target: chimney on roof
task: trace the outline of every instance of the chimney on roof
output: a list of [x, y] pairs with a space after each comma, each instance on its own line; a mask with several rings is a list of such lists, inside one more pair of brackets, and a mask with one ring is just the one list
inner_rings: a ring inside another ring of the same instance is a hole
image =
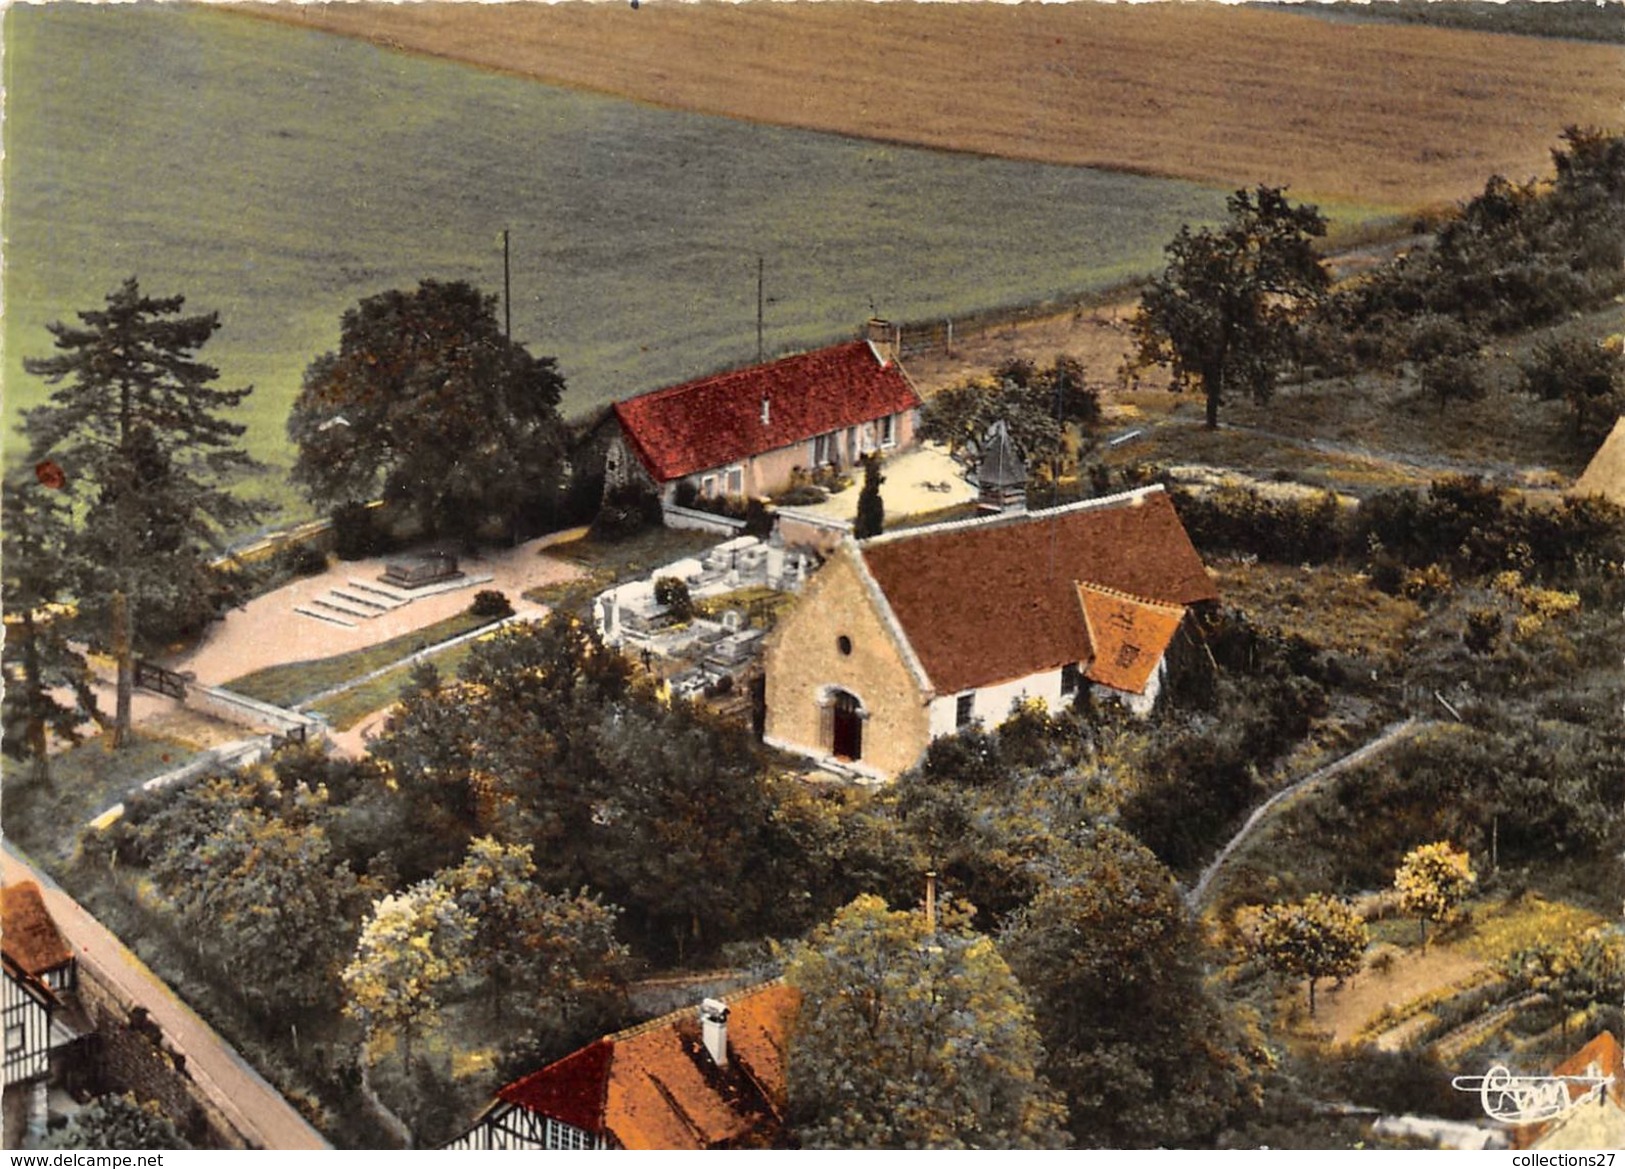
[[898, 359], [900, 346], [900, 326], [896, 326], [892, 321], [872, 315], [865, 323], [864, 336], [883, 365], [887, 365]]
[[764, 427], [770, 425], [770, 400], [765, 394], [761, 401], [761, 422]]
[[728, 1065], [727, 1046], [727, 1024], [729, 1009], [721, 1000], [707, 998], [702, 1001], [699, 1010], [702, 1032], [702, 1042], [717, 1068], [724, 1068]]

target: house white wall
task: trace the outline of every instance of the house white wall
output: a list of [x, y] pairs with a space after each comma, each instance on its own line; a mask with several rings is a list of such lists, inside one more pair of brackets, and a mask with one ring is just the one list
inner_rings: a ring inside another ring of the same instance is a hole
[[[1061, 670], [1053, 670], [974, 690], [973, 719], [980, 721], [984, 729], [991, 731], [1007, 720], [1016, 704], [1025, 699], [1042, 699], [1051, 711], [1059, 710], [1070, 697], [1061, 695]], [[953, 734], [960, 729], [957, 720], [958, 700], [962, 692], [936, 697], [930, 705], [930, 734], [932, 738]]]
[[[1074, 695], [1062, 692], [1062, 670], [1053, 670], [975, 690], [972, 709], [974, 721], [979, 721], [985, 730], [993, 730], [1008, 719], [1017, 703], [1029, 699], [1042, 699], [1050, 712], [1058, 711], [1073, 699]], [[1119, 701], [1136, 716], [1143, 717], [1150, 714], [1159, 696], [1166, 670], [1165, 656], [1153, 672], [1143, 694], [1136, 694], [1101, 685], [1090, 685], [1092, 696], [1097, 700], [1110, 698]], [[959, 698], [965, 691], [934, 698], [929, 707], [930, 738], [954, 734], [960, 727], [957, 719]]]

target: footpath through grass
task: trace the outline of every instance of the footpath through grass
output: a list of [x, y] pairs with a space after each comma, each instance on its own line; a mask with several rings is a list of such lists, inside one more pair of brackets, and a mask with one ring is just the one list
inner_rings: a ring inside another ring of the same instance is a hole
[[225, 683], [226, 689], [278, 706], [289, 707], [348, 681], [386, 667], [414, 653], [492, 623], [494, 618], [476, 616], [466, 611], [369, 647], [328, 658], [282, 664], [258, 670]]

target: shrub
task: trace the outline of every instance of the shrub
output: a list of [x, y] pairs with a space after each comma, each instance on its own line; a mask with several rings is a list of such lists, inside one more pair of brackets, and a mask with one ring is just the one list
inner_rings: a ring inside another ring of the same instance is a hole
[[773, 501], [782, 506], [808, 506], [826, 502], [829, 493], [822, 488], [809, 483], [802, 485], [793, 485], [775, 496]]
[[1410, 570], [1404, 574], [1399, 591], [1402, 596], [1415, 601], [1425, 609], [1448, 593], [1452, 584], [1450, 574], [1438, 564], [1430, 564], [1423, 568]]
[[654, 596], [657, 603], [665, 607], [674, 621], [683, 622], [691, 620], [694, 614], [694, 605], [687, 583], [677, 577], [659, 577], [654, 584]]
[[591, 526], [590, 535], [594, 540], [615, 541], [624, 539], [646, 528], [660, 526], [664, 523], [662, 506], [657, 495], [640, 483], [629, 483], [613, 489], [606, 495]]
[[1468, 611], [1463, 639], [1469, 651], [1481, 656], [1493, 653], [1502, 636], [1503, 620], [1500, 611], [1492, 608], [1476, 608]]
[[380, 555], [388, 551], [390, 542], [378, 521], [377, 510], [363, 503], [353, 502], [336, 507], [331, 515], [335, 551], [340, 560], [351, 561]]
[[475, 596], [469, 610], [472, 615], [483, 618], [500, 619], [512, 616], [514, 612], [513, 606], [504, 593], [498, 590], [481, 590]]
[[776, 523], [776, 517], [763, 499], [753, 497], [747, 503], [746, 509], [744, 534], [765, 540], [771, 535]]
[[328, 565], [326, 556], [316, 547], [305, 543], [288, 545], [277, 553], [276, 563], [279, 570], [294, 576], [314, 576], [326, 571]]

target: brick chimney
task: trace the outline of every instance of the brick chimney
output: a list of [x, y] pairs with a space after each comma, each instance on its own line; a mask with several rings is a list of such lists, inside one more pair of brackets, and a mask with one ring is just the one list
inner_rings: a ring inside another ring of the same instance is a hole
[[728, 1065], [727, 1044], [727, 1024], [729, 1009], [721, 1000], [707, 998], [702, 1001], [699, 1012], [702, 1029], [702, 1042], [717, 1067], [724, 1068]]

